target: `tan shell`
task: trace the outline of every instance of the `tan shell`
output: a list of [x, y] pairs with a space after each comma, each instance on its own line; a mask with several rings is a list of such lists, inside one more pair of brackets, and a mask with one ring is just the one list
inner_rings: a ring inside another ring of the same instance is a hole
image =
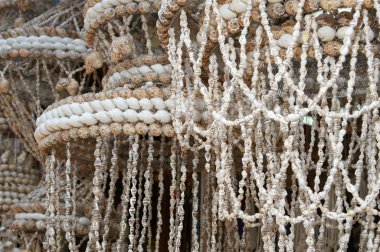
[[342, 3], [344, 7], [350, 8], [354, 8], [357, 4], [357, 0], [342, 0]]
[[132, 36], [125, 35], [125, 36], [115, 38], [112, 42], [111, 45], [110, 51], [111, 57], [111, 61], [115, 63], [125, 59], [133, 55], [134, 54], [135, 48]]
[[0, 81], [0, 94], [4, 94], [9, 92], [10, 88], [10, 85], [8, 80], [4, 78], [1, 78]]
[[320, 0], [320, 5], [324, 10], [332, 13], [336, 13], [337, 12], [339, 7], [341, 7], [341, 0]]
[[294, 19], [290, 19], [286, 21], [282, 24], [282, 26], [281, 27], [284, 33], [287, 33], [292, 34], [294, 30], [294, 25], [295, 27], [296, 21]]
[[162, 134], [162, 130], [160, 125], [155, 123], [154, 123], [150, 125], [149, 128], [149, 135], [154, 136], [160, 136]]
[[71, 78], [60, 78], [56, 85], [56, 90], [59, 92], [67, 91], [67, 92], [70, 96], [74, 96], [78, 94], [79, 88], [79, 84], [75, 79]]
[[336, 19], [340, 26], [349, 26], [350, 23], [353, 18], [353, 14], [351, 12], [345, 11], [343, 11], [339, 13], [336, 17]]
[[270, 27], [272, 28], [271, 29], [274, 39], [278, 40], [284, 32], [282, 28], [278, 26], [274, 25]]
[[148, 133], [149, 128], [148, 127], [145, 123], [140, 122], [135, 125], [136, 133], [141, 134], [139, 135], [144, 135]]
[[323, 26], [334, 26], [336, 23], [335, 17], [331, 14], [325, 13], [320, 15], [315, 19], [320, 27]]
[[289, 1], [285, 2], [285, 9], [287, 13], [288, 14], [292, 16], [295, 16], [297, 12], [297, 8], [298, 2], [297, 0], [287, 0]]
[[98, 69], [102, 67], [104, 62], [103, 58], [100, 52], [94, 51], [93, 51], [86, 56], [85, 60], [86, 74], [91, 73]]
[[340, 54], [340, 49], [342, 45], [342, 44], [336, 41], [330, 41], [326, 43], [325, 43], [323, 47], [325, 53], [330, 56], [335, 57], [339, 56]]
[[373, 8], [374, 4], [373, 0], [364, 0], [363, 6], [366, 8]]
[[319, 8], [319, 4], [320, 0], [306, 0], [304, 6], [304, 11], [308, 13], [317, 11]]
[[136, 131], [134, 126], [132, 124], [126, 123], [128, 124], [124, 124], [123, 127], [123, 133], [129, 136], [132, 135], [134, 135]]
[[283, 4], [281, 3], [272, 3], [274, 4], [269, 4], [267, 8], [267, 12], [270, 18], [271, 17], [273, 19], [278, 19], [282, 18], [285, 13], [285, 8]]
[[230, 34], [234, 34], [240, 31], [240, 27], [238, 18], [234, 18], [229, 20], [228, 19], [227, 27], [228, 31]]
[[165, 136], [169, 137], [173, 137], [175, 133], [173, 126], [169, 124], [165, 124], [164, 126], [163, 124], [162, 130]]

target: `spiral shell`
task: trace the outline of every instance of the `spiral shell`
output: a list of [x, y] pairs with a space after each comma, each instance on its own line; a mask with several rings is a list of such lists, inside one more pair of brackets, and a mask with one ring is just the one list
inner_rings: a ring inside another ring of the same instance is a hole
[[330, 41], [326, 43], [325, 43], [323, 47], [325, 53], [330, 56], [335, 57], [339, 56], [340, 54], [340, 49], [342, 45], [342, 44], [336, 41]]
[[227, 28], [229, 33], [234, 34], [238, 32], [239, 32], [240, 28], [239, 22], [238, 18], [234, 18], [230, 20], [229, 20], [227, 24]]

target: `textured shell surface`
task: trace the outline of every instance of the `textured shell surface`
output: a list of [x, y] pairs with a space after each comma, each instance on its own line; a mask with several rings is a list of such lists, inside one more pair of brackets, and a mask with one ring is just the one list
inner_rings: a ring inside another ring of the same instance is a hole
[[108, 116], [107, 112], [104, 111], [100, 111], [92, 115], [94, 116], [94, 117], [102, 123], [108, 124], [109, 123], [113, 120]]
[[131, 123], [135, 123], [138, 122], [139, 119], [137, 115], [138, 114], [135, 110], [131, 109], [127, 109], [127, 110], [123, 112], [123, 115], [126, 120]]
[[229, 9], [229, 4], [223, 4], [220, 8], [220, 12], [223, 19], [228, 20], [234, 18], [238, 17], [237, 16], [237, 14]]
[[318, 37], [321, 41], [326, 42], [331, 41], [335, 38], [336, 32], [334, 29], [329, 26], [324, 26], [318, 29]]

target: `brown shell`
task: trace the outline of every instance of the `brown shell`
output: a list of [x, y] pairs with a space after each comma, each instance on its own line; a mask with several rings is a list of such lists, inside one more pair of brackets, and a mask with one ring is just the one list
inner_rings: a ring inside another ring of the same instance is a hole
[[292, 34], [294, 30], [294, 25], [295, 27], [296, 21], [294, 19], [290, 19], [286, 21], [282, 24], [282, 26], [281, 27], [284, 33], [287, 33]]
[[273, 34], [274, 39], [278, 40], [284, 32], [282, 28], [278, 26], [274, 25], [272, 27], [271, 25], [271, 30]]
[[162, 134], [162, 130], [160, 125], [155, 123], [154, 123], [150, 125], [149, 128], [149, 135], [154, 136], [160, 136]]
[[134, 54], [135, 50], [134, 41], [133, 43], [133, 38], [130, 36], [125, 35], [125, 36], [118, 37], [113, 40], [110, 47], [111, 61], [115, 63], [131, 56]]
[[315, 19], [320, 27], [325, 26], [334, 26], [336, 23], [335, 17], [332, 14], [324, 13], [320, 15]]
[[149, 129], [147, 125], [144, 123], [140, 122], [135, 125], [136, 133], [138, 134], [143, 135], [147, 134]]
[[86, 74], [91, 73], [98, 69], [102, 67], [104, 62], [103, 58], [100, 52], [94, 51], [93, 51], [86, 56], [85, 60]]
[[374, 4], [373, 0], [364, 0], [363, 6], [366, 8], [373, 8]]
[[132, 135], [134, 135], [136, 132], [135, 127], [131, 124], [127, 123], [123, 125], [123, 133], [129, 136]]
[[138, 7], [137, 3], [133, 2], [129, 2], [126, 6], [126, 11], [127, 9], [128, 14], [132, 15], [138, 11]]
[[1, 78], [0, 81], [0, 94], [8, 93], [10, 89], [10, 85], [8, 80], [4, 78]]
[[147, 14], [151, 12], [152, 11], [152, 7], [150, 3], [146, 1], [142, 1], [141, 3], [140, 1], [138, 8], [140, 13], [143, 14]]
[[354, 8], [357, 4], [357, 0], [341, 0], [344, 7], [350, 8]]
[[259, 8], [255, 7], [256, 8], [252, 8], [252, 13], [251, 17], [252, 21], [257, 23], [261, 23], [261, 17]]
[[146, 91], [147, 93], [149, 98], [163, 98], [163, 95], [161, 89], [157, 87], [149, 87], [151, 88], [147, 88]]
[[172, 137], [176, 134], [175, 133], [173, 126], [169, 124], [165, 124], [164, 126], [163, 124], [162, 130], [163, 132], [166, 137]]
[[283, 4], [281, 3], [272, 3], [274, 4], [269, 4], [267, 8], [267, 12], [270, 18], [271, 17], [273, 19], [278, 19], [282, 18], [285, 13], [285, 8]]
[[336, 13], [341, 6], [341, 0], [320, 0], [320, 5], [324, 10], [332, 13]]
[[296, 0], [289, 0], [285, 2], [285, 10], [289, 15], [294, 16], [297, 14], [297, 9], [298, 1]]
[[336, 17], [336, 19], [340, 26], [349, 26], [350, 23], [353, 18], [353, 14], [351, 12], [345, 11], [343, 11], [339, 13]]
[[330, 41], [326, 43], [325, 43], [323, 47], [325, 53], [330, 56], [335, 57], [339, 56], [340, 54], [340, 49], [342, 45], [342, 44], [337, 41]]
[[320, 0], [306, 0], [304, 6], [304, 11], [308, 13], [317, 11], [319, 8], [319, 4]]

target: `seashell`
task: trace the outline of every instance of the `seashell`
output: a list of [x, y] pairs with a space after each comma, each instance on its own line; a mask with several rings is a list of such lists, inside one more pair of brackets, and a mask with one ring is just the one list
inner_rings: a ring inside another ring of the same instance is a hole
[[112, 120], [108, 115], [108, 113], [104, 111], [100, 111], [98, 112], [94, 114], [93, 113], [93, 117], [100, 121], [102, 123], [107, 124], [111, 122]]
[[341, 0], [344, 7], [348, 8], [352, 8], [356, 7], [357, 3], [357, 0]]
[[156, 110], [164, 110], [166, 107], [165, 102], [160, 98], [153, 98], [149, 100], [153, 103], [153, 104]]
[[142, 14], [147, 14], [151, 12], [152, 11], [152, 7], [150, 3], [146, 1], [143, 1], [139, 3], [138, 8], [139, 12]]
[[128, 105], [128, 107], [134, 110], [139, 110], [140, 108], [139, 102], [136, 98], [132, 97], [127, 99], [126, 100], [126, 101]]
[[163, 134], [167, 137], [173, 137], [175, 133], [173, 126], [169, 124], [166, 124], [162, 126], [162, 130]]
[[8, 80], [3, 77], [1, 78], [0, 79], [0, 94], [4, 94], [8, 93], [10, 89], [10, 85]]
[[126, 6], [126, 10], [128, 14], [132, 15], [138, 11], [138, 5], [134, 2], [129, 2]]
[[331, 26], [331, 27], [335, 25], [336, 23], [335, 17], [332, 14], [324, 13], [320, 15], [316, 18], [316, 20], [319, 26]]
[[96, 100], [89, 102], [89, 104], [93, 110], [99, 112], [97, 111], [102, 111], [104, 110], [100, 101], [99, 100]]
[[240, 31], [240, 27], [238, 18], [234, 18], [229, 20], [228, 19], [227, 25], [227, 29], [229, 33], [234, 34]]
[[135, 110], [131, 109], [127, 109], [127, 110], [123, 112], [123, 116], [127, 121], [131, 123], [135, 123], [139, 121], [138, 114]]
[[80, 121], [80, 117], [77, 115], [74, 115], [70, 116], [70, 117], [68, 121], [69, 126], [78, 128], [84, 126], [78, 121]]
[[220, 12], [223, 19], [228, 20], [233, 19], [231, 18], [236, 18], [237, 16], [237, 14], [229, 9], [229, 4], [224, 4], [220, 6]]
[[148, 82], [152, 82], [157, 80], [159, 76], [158, 73], [152, 71], [150, 72], [149, 72], [143, 76], [143, 80], [147, 82], [146, 85]]
[[289, 34], [283, 34], [278, 41], [279, 46], [283, 47], [281, 48], [286, 48], [290, 47], [292, 43], [295, 43], [295, 38], [293, 38], [293, 36]]
[[144, 98], [140, 100], [139, 99], [139, 103], [142, 110], [151, 110], [153, 108], [153, 104], [152, 103], [149, 99], [145, 98]]
[[15, 58], [19, 57], [19, 51], [15, 49], [11, 49], [13, 50], [10, 50], [9, 54], [11, 58]]
[[324, 26], [318, 29], [318, 37], [321, 41], [326, 42], [334, 40], [336, 33], [334, 29], [329, 26]]
[[335, 57], [339, 56], [340, 54], [340, 49], [342, 46], [342, 44], [336, 41], [330, 41], [326, 43], [325, 43], [323, 47], [325, 53], [330, 56]]
[[338, 22], [340, 26], [349, 26], [350, 23], [353, 18], [353, 14], [351, 12], [345, 11], [343, 11], [338, 14], [337, 13], [336, 19]]
[[361, 41], [364, 41], [362, 42], [366, 41], [366, 39], [367, 37], [369, 41], [371, 41], [375, 38], [375, 34], [373, 30], [370, 27], [367, 33], [363, 32], [361, 35]]
[[116, 107], [121, 110], [125, 110], [128, 109], [128, 105], [125, 99], [118, 97], [113, 99], [112, 98], [113, 105], [114, 103]]
[[287, 2], [286, 0], [284, 7], [285, 5], [285, 9], [286, 13], [292, 16], [296, 16], [297, 12], [298, 2], [297, 0], [288, 0]]
[[341, 6], [341, 0], [320, 0], [320, 4], [321, 8], [325, 10], [326, 11], [333, 13], [336, 13]]
[[116, 63], [117, 62], [126, 58], [127, 58], [133, 54], [134, 54], [135, 48], [133, 41], [133, 39], [130, 35], [128, 36], [124, 36], [115, 38], [112, 42], [111, 45], [110, 51], [111, 57], [111, 61]]
[[111, 110], [107, 113], [109, 117], [111, 117], [113, 121], [118, 122], [123, 122], [124, 120], [123, 116], [123, 112], [119, 109], [117, 108], [115, 108]]
[[17, 18], [16, 18], [14, 22], [14, 26], [18, 28], [18, 27], [22, 27], [25, 22], [25, 19], [21, 16]]
[[245, 3], [240, 0], [233, 0], [231, 4], [230, 4], [228, 8], [232, 11], [238, 14], [240, 14], [244, 13], [247, 9], [247, 7], [248, 7], [246, 3]]
[[374, 4], [373, 0], [364, 0], [363, 4], [364, 8], [370, 9], [368, 8], [373, 8]]
[[306, 0], [303, 8], [306, 13], [309, 13], [317, 11], [319, 8], [319, 1], [321, 0]]
[[281, 27], [273, 25], [272, 27], [271, 25], [271, 29], [274, 39], [278, 40], [284, 32]]
[[152, 71], [153, 70], [149, 67], [145, 65], [138, 68], [139, 74], [140, 72], [143, 76], [144, 75]]
[[352, 40], [353, 40], [355, 36], [354, 31], [355, 30], [351, 27], [349, 26], [346, 26], [339, 28], [336, 34], [337, 36], [340, 40], [344, 40], [345, 37], [349, 37], [351, 41]]
[[144, 110], [137, 114], [137, 115], [140, 121], [144, 122], [146, 124], [151, 124], [155, 122], [155, 120], [153, 116], [153, 113], [151, 111], [147, 110]]
[[130, 135], [134, 135], [136, 131], [135, 130], [134, 126], [128, 123], [126, 124], [124, 124], [123, 127], [123, 133], [129, 136]]
[[149, 129], [147, 125], [143, 123], [140, 122], [135, 125], [135, 129], [138, 134], [143, 135], [147, 134], [147, 133]]
[[87, 55], [85, 59], [86, 74], [87, 73], [91, 73], [93, 72], [97, 69], [99, 69], [103, 66], [104, 62], [103, 58], [100, 52], [94, 51], [93, 51]]
[[106, 100], [102, 100], [101, 103], [103, 108], [107, 111], [109, 111], [115, 108], [115, 106], [112, 102], [112, 100], [108, 99], [104, 99]]
[[148, 98], [148, 96], [146, 90], [141, 88], [140, 88], [133, 90], [133, 92], [132, 93], [135, 98], [139, 99]]
[[155, 65], [151, 65], [150, 68], [154, 70], [153, 71], [159, 74], [164, 74], [165, 72], [165, 70], [163, 66], [161, 65], [163, 64], [153, 64]]
[[161, 123], [166, 124], [164, 123], [169, 123], [171, 120], [171, 115], [168, 111], [164, 110], [158, 110], [154, 115], [154, 119], [155, 119]]
[[154, 136], [159, 136], [163, 133], [162, 132], [161, 128], [159, 124], [154, 123], [150, 125], [149, 126], [149, 135]]
[[267, 10], [268, 16], [274, 19], [277, 19], [282, 18], [285, 13], [285, 8], [283, 4], [281, 3], [273, 3], [268, 5]]

